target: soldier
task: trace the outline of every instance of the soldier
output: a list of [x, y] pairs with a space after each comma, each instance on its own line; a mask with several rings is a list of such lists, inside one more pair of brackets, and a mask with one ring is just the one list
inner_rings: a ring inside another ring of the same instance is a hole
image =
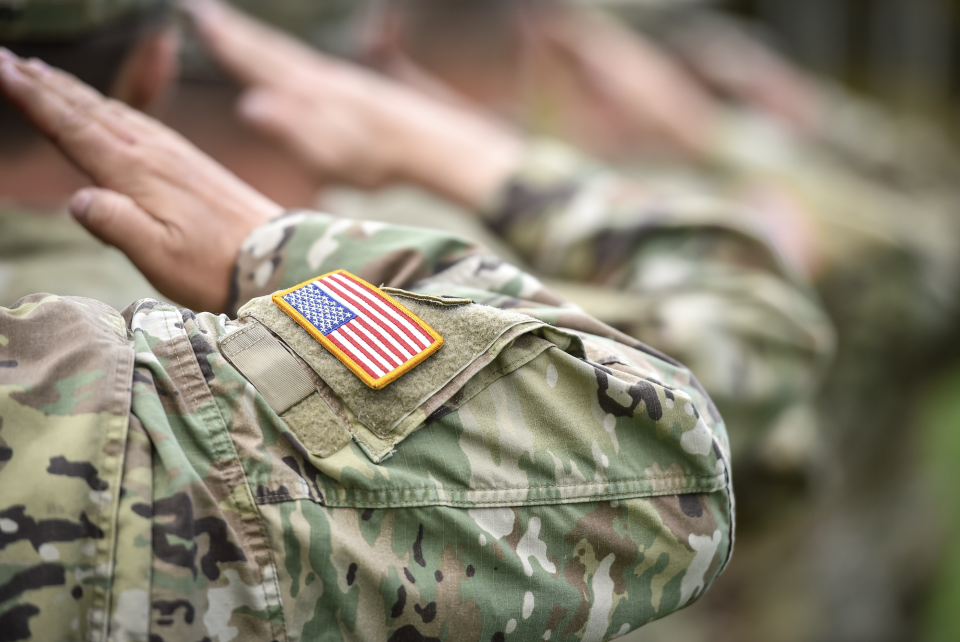
[[[69, 582], [87, 627], [143, 634], [152, 605], [151, 635], [183, 625], [200, 636], [273, 635], [284, 625], [293, 637], [335, 627], [361, 637], [405, 639], [446, 635], [564, 634], [600, 640], [687, 603], [722, 566], [729, 550], [724, 529], [696, 524], [729, 525], [725, 441], [718, 415], [681, 402], [681, 393], [710, 406], [688, 373], [558, 300], [532, 278], [447, 235], [298, 214], [266, 223], [279, 209], [149, 120], [101, 99], [38, 63], [24, 64], [7, 55], [4, 89], [103, 189], [81, 191], [72, 203], [76, 217], [99, 236], [125, 250], [160, 289], [178, 300], [215, 310], [245, 302], [238, 322], [143, 301], [128, 308], [124, 321], [93, 303], [34, 296], [11, 311], [4, 324], [11, 393], [3, 405], [8, 477], [21, 474], [18, 462], [44, 461], [47, 486], [65, 499], [51, 509], [76, 519], [39, 520], [30, 488], [11, 498], [3, 527], [24, 566], [12, 590], [53, 579], [44, 594], [20, 598], [8, 618], [18, 625], [59, 627], [66, 619], [30, 620], [40, 604], [53, 603]], [[374, 282], [411, 287], [420, 294], [368, 290], [386, 302], [393, 295], [448, 338], [447, 347], [381, 391], [371, 392], [314, 337], [319, 328], [262, 295], [298, 296], [297, 283], [332, 268], [347, 268]], [[822, 327], [803, 323], [811, 304], [787, 285], [777, 261], [747, 232], [711, 224], [713, 204], [700, 202], [675, 216], [650, 218], [643, 255], [655, 265], [674, 256], [669, 283], [658, 283], [650, 308], [668, 307], [671, 293], [705, 296], [704, 272], [719, 269], [742, 307], [785, 321], [788, 337], [799, 338], [784, 355], [805, 367], [823, 351]], [[522, 147], [494, 127], [430, 107], [431, 130], [445, 120], [454, 136], [438, 145], [425, 128], [372, 130], [385, 144], [351, 146], [355, 141], [326, 137], [327, 162], [366, 182], [399, 175], [476, 204], [509, 180]], [[318, 68], [334, 82], [327, 118], [363, 115], [371, 126], [396, 127], [386, 115], [417, 103], [413, 125], [424, 123], [422, 103], [365, 75], [322, 62]], [[54, 438], [40, 444], [19, 430], [25, 416], [53, 429], [63, 414], [80, 416], [70, 452]], [[648, 194], [623, 182], [615, 198], [577, 199], [593, 182], [569, 186], [571, 202], [642, 203]], [[37, 347], [38, 321], [59, 322], [77, 343]], [[297, 51], [274, 39], [263, 62], [297, 73]], [[651, 496], [679, 496], [669, 484], [680, 472], [686, 492], [704, 491], [696, 506], [686, 497], [662, 509]], [[544, 570], [556, 591], [569, 584], [571, 599], [551, 595], [548, 612], [534, 580]], [[519, 317], [436, 295], [461, 295], [531, 314]], [[784, 314], [779, 296], [755, 296], [746, 279], [801, 302]], [[105, 590], [102, 576], [114, 535], [119, 540], [111, 585]], [[677, 227], [704, 230], [687, 248], [674, 242]], [[677, 447], [627, 448], [644, 433]], [[97, 328], [118, 327], [114, 347], [94, 341]], [[483, 628], [443, 631], [443, 623], [480, 620]], [[42, 367], [63, 352], [74, 352], [58, 373]], [[548, 527], [553, 519], [582, 524], [583, 533]], [[703, 487], [691, 461], [705, 465], [714, 486]], [[510, 597], [493, 589], [504, 578], [505, 586], [530, 586]], [[493, 556], [474, 566], [474, 542]], [[717, 238], [729, 249], [703, 262]], [[607, 517], [589, 502], [617, 501]], [[122, 387], [132, 363], [133, 403]], [[623, 601], [642, 584], [641, 606]], [[641, 475], [632, 481], [615, 470], [620, 464]], [[83, 489], [84, 511], [66, 497]], [[650, 420], [652, 432], [620, 430]], [[598, 364], [577, 372], [576, 355]], [[535, 318], [581, 333], [563, 335]], [[663, 550], [668, 530], [681, 546]], [[477, 148], [477, 132], [498, 148]], [[348, 135], [370, 135], [371, 129], [341, 128]], [[674, 326], [683, 316], [675, 310], [663, 322]], [[564, 417], [575, 419], [576, 429], [567, 436]], [[590, 445], [573, 454], [567, 440]], [[444, 435], [456, 437], [455, 447], [443, 447]], [[436, 535], [441, 515], [449, 535]], [[514, 618], [505, 604], [523, 604]], [[337, 155], [357, 148], [369, 156]], [[152, 567], [152, 582], [136, 570]], [[522, 198], [511, 211], [523, 218]], [[621, 522], [640, 531], [623, 535]], [[693, 313], [693, 324], [713, 321]]]
[[[488, 220], [509, 215], [509, 222], [496, 226], [504, 235], [514, 230], [515, 223], [526, 222], [525, 239], [536, 238], [544, 228], [552, 228], [550, 242], [541, 244], [543, 259], [530, 256], [534, 248], [520, 248], [542, 272], [581, 280], [627, 288], [630, 297], [617, 299], [620, 321], [630, 333], [694, 364], [724, 412], [738, 417], [741, 433], [734, 441], [747, 441], [781, 409], [806, 394], [831, 347], [830, 329], [814, 303], [749, 231], [748, 226], [728, 222], [740, 213], [723, 203], [644, 185], [642, 190], [611, 175], [596, 164], [550, 144], [524, 145], [493, 127], [462, 116], [454, 121], [474, 136], [461, 136], [461, 142], [482, 137], [501, 142], [508, 152], [492, 162], [500, 166], [515, 164], [508, 186], [496, 194], [495, 180], [464, 196], [462, 182], [477, 179], [479, 159], [474, 155], [469, 165], [441, 160], [432, 169], [412, 175], [410, 166], [391, 178], [422, 185], [488, 214]], [[304, 58], [275, 36], [257, 31], [253, 40], [242, 36], [251, 33], [230, 12], [208, 23], [220, 33], [241, 36], [219, 40], [248, 60], [265, 57], [287, 67]], [[623, 222], [590, 230], [562, 222], [575, 216], [588, 199]], [[637, 273], [667, 273], [683, 263], [690, 272], [687, 288], [682, 290], [635, 278]], [[321, 157], [322, 173], [365, 186], [383, 179], [342, 169]], [[424, 148], [424, 141], [436, 139], [437, 121], [420, 130], [418, 142], [407, 147]], [[456, 185], [438, 184], [436, 178], [461, 167]], [[251, 42], [271, 43], [269, 52], [237, 49]], [[382, 134], [365, 146], [386, 150], [389, 136]], [[596, 289], [581, 288], [570, 293], [586, 300]], [[545, 193], [547, 197], [519, 200], [508, 195]], [[748, 284], [755, 277], [771, 285], [761, 291]], [[452, 148], [447, 141], [433, 155], [439, 159]], [[367, 93], [384, 103], [376, 83]], [[44, 288], [71, 293], [63, 284], [54, 283]], [[408, 166], [414, 155], [394, 153]], [[514, 255], [503, 243], [497, 244], [498, 253]], [[420, 99], [417, 110], [437, 111]], [[690, 306], [702, 307], [702, 314], [689, 315]], [[419, 203], [404, 210], [429, 211]], [[611, 252], [611, 239], [618, 238], [619, 250]], [[338, 77], [353, 81], [354, 75], [342, 71]], [[715, 276], [735, 272], [729, 282]], [[444, 223], [420, 218], [420, 224]], [[309, 165], [316, 171], [319, 163], [315, 157]], [[624, 235], [624, 225], [638, 229]], [[483, 238], [492, 246], [495, 242], [488, 233]], [[225, 61], [236, 72], [239, 64]], [[730, 282], [743, 284], [733, 291]], [[327, 103], [344, 104], [342, 98]], [[556, 192], [565, 196], [549, 198]]]
[[[723, 423], [688, 370], [553, 299], [531, 277], [443, 234], [351, 224], [304, 212], [276, 218], [281, 210], [163, 127], [35, 60], [26, 63], [4, 50], [0, 70], [3, 92], [102, 188], [78, 192], [71, 211], [87, 228], [123, 249], [158, 288], [177, 300], [223, 309], [233, 293], [281, 284], [282, 292], [249, 300], [235, 320], [141, 299], [120, 315], [94, 300], [36, 294], [1, 312], [2, 349], [0, 558], [4, 566], [2, 628], [8, 639], [423, 639], [503, 639], [507, 635], [605, 640], [688, 603], [702, 593], [730, 557], [732, 520], [728, 446]], [[357, 374], [400, 354], [388, 350], [351, 357], [327, 349], [334, 340], [307, 304], [360, 319], [350, 332], [392, 332], [387, 325], [365, 329], [385, 313], [410, 331], [394, 340], [428, 345], [371, 382]], [[318, 281], [316, 274], [345, 266], [378, 283], [409, 286], [413, 291], [374, 287], [338, 270]], [[463, 295], [501, 304], [500, 309], [475, 304]]]

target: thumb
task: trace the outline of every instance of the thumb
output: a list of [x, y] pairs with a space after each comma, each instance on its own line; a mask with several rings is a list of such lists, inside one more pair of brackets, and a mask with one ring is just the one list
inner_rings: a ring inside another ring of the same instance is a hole
[[157, 237], [164, 232], [164, 226], [135, 203], [131, 198], [110, 190], [99, 188], [87, 188], [81, 190], [74, 195], [70, 203], [70, 212], [91, 233], [103, 241], [118, 248], [139, 265], [144, 256], [152, 254], [157, 245]]

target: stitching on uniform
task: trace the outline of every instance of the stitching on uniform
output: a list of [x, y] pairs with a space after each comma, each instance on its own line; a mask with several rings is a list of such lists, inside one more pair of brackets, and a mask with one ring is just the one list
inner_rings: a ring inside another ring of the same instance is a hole
[[[228, 346], [235, 340], [250, 333], [250, 330], [244, 328], [220, 341], [221, 350], [225, 349]], [[268, 336], [262, 336], [256, 340], [240, 352], [244, 352], [250, 349], [266, 339]]]
[[[685, 493], [679, 491], [702, 493], [712, 493], [721, 491], [727, 488], [726, 483], [718, 483], [708, 487], [690, 487], [684, 484], [671, 485], [665, 488], [646, 491], [628, 490], [606, 495], [599, 495], [595, 492], [567, 497], [542, 497], [531, 500], [512, 501], [508, 500], [486, 500], [482, 501], [425, 499], [407, 501], [375, 500], [355, 499], [351, 501], [326, 501], [323, 505], [332, 508], [368, 507], [387, 508], [401, 508], [411, 506], [444, 506], [468, 508], [490, 506], [529, 506], [552, 505], [567, 503], [581, 503], [593, 501], [611, 501], [621, 499], [627, 499], [672, 496]], [[272, 504], [293, 501], [309, 500], [319, 504], [311, 495], [284, 495], [256, 496], [257, 504]], [[495, 491], [445, 491], [449, 494], [460, 494], [472, 492], [500, 492]], [[404, 491], [357, 491], [357, 493], [368, 493], [379, 494], [384, 492], [395, 493]], [[528, 488], [568, 488], [571, 486], [540, 486]], [[617, 483], [636, 483], [636, 479]], [[722, 476], [707, 477], [719, 481]], [[421, 490], [436, 490], [435, 486]], [[501, 489], [506, 491], [527, 489]]]
[[[593, 496], [573, 498], [550, 498], [538, 500], [528, 500], [516, 502], [504, 501], [435, 501], [425, 500], [406, 502], [357, 502], [353, 504], [346, 504], [342, 502], [326, 502], [330, 508], [370, 507], [391, 508], [399, 508], [407, 506], [437, 506], [466, 507], [470, 508], [488, 506], [532, 506], [555, 505], [567, 503], [581, 503], [613, 501], [623, 499], [643, 499], [652, 497], [673, 496], [684, 493], [677, 493], [675, 489], [666, 489], [662, 491], [654, 491], [647, 494], [638, 495], [636, 491], [626, 491], [602, 497]], [[726, 486], [717, 486], [712, 488], [694, 489], [688, 489], [693, 492], [702, 493], [711, 493], [723, 491]]]
[[[535, 490], [555, 488], [559, 489], [568, 488], [580, 488], [584, 489], [628, 483], [639, 483], [658, 480], [670, 480], [677, 481], [689, 479], [712, 479], [719, 480], [725, 476], [719, 475], [691, 475], [681, 476], [658, 476], [624, 479], [606, 483], [584, 484], [548, 484], [533, 486], [509, 487], [502, 487], [487, 489], [446, 490], [442, 492], [489, 492]], [[436, 486], [408, 487], [397, 489], [374, 490], [344, 489], [341, 485], [336, 488], [353, 493], [400, 493], [410, 491], [437, 490]]]
[[[270, 564], [275, 571], [272, 575], [275, 593], [278, 598], [282, 595], [279, 585], [279, 573], [276, 560], [253, 493], [229, 431], [229, 427], [213, 395], [208, 382], [200, 372], [203, 384], [209, 396], [212, 410], [202, 411], [200, 416], [206, 425], [205, 415], [215, 414], [226, 435], [226, 441], [233, 452], [225, 456], [218, 451], [218, 458], [228, 464], [224, 472], [233, 471], [230, 479], [223, 479], [228, 483], [239, 477], [240, 484], [230, 484], [235, 487], [241, 484], [246, 488], [248, 496], [254, 497], [250, 507], [252, 513], [248, 519], [241, 516], [243, 522], [254, 521], [254, 530], [258, 531], [261, 541], [267, 545], [260, 547], [260, 552], [265, 552]], [[280, 620], [279, 627], [272, 616], [268, 619], [271, 629], [275, 633], [279, 630], [287, 639], [286, 620], [282, 599], [273, 605], [266, 588], [267, 578], [263, 567], [259, 562], [255, 562], [260, 577], [265, 603], [279, 610]], [[200, 369], [184, 325], [181, 331], [186, 338], [197, 369]], [[252, 549], [257, 550], [252, 542], [248, 542]], [[216, 445], [218, 440], [213, 440]]]
[[[192, 362], [199, 371], [197, 358], [189, 339], [185, 324], [180, 328], [176, 328], [175, 323], [171, 328], [170, 319], [170, 311], [160, 309], [159, 313], [163, 315], [167, 331], [172, 336], [179, 335], [179, 339], [174, 346], [174, 353], [176, 357], [178, 369], [182, 372], [187, 372], [188, 368], [184, 367], [182, 359], [182, 352], [184, 352], [179, 345], [180, 340], [185, 341], [190, 353]], [[198, 409], [202, 408], [202, 404], [198, 403], [198, 392], [194, 386], [190, 386], [191, 390], [191, 400]], [[216, 450], [218, 459], [225, 459], [221, 450], [221, 446], [216, 439], [211, 439]], [[200, 371], [200, 378], [209, 392], [209, 386]], [[209, 428], [204, 421], [204, 427], [206, 430], [208, 438], [212, 438]], [[182, 318], [178, 310], [176, 314]], [[153, 312], [152, 309], [148, 314]], [[198, 373], [190, 373], [194, 375]]]
[[727, 508], [729, 515], [728, 521], [729, 525], [728, 535], [729, 539], [729, 545], [726, 557], [718, 573], [722, 573], [727, 567], [732, 557], [735, 540], [735, 524], [736, 520], [733, 496], [731, 489], [732, 479], [731, 474], [730, 463], [727, 459], [723, 457], [723, 449], [719, 447], [718, 440], [714, 436], [714, 447], [720, 454], [719, 459], [724, 462], [724, 476], [725, 482], [724, 486], [727, 496]]
[[[96, 328], [109, 337], [117, 340], [117, 345], [112, 347], [117, 352], [116, 367], [112, 369], [110, 386], [125, 411], [121, 413], [111, 413], [110, 426], [101, 445], [101, 451], [112, 442], [117, 442], [120, 447], [119, 454], [113, 458], [116, 467], [103, 470], [103, 475], [116, 484], [117, 489], [112, 511], [106, 517], [102, 511], [95, 514], [94, 523], [98, 523], [103, 530], [111, 534], [105, 561], [101, 547], [97, 546], [97, 560], [106, 563], [115, 558], [116, 552], [120, 544], [120, 491], [123, 487], [127, 443], [129, 439], [129, 424], [132, 407], [131, 395], [127, 393], [132, 386], [132, 376], [134, 371], [135, 351], [121, 339], [98, 324]], [[114, 596], [115, 582], [112, 576], [105, 586], [98, 586], [94, 593], [93, 609], [99, 605], [103, 618], [100, 628], [101, 639], [105, 639], [109, 632], [110, 620], [108, 615], [114, 607]], [[121, 379], [121, 370], [125, 371]]]

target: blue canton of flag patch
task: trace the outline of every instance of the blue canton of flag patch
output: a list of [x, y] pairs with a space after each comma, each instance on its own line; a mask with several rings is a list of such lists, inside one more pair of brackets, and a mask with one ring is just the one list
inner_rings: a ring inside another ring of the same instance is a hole
[[309, 286], [296, 290], [282, 297], [287, 303], [301, 314], [322, 334], [327, 335], [358, 316], [329, 296], [312, 282]]

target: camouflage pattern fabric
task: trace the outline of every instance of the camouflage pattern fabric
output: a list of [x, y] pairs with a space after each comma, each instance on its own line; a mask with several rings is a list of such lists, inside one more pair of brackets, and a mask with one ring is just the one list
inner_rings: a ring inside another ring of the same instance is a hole
[[169, 0], [0, 0], [0, 40], [19, 41], [56, 40], [75, 39], [121, 21], [126, 17], [169, 4]]
[[363, 407], [318, 385], [323, 407], [356, 439], [329, 457], [315, 455], [291, 410], [281, 418], [219, 351], [219, 341], [257, 321], [247, 315], [238, 321], [142, 299], [120, 314], [93, 300], [35, 294], [0, 312], [0, 626], [5, 639], [203, 640], [366, 639], [398, 640], [609, 639], [688, 604], [702, 595], [730, 558], [733, 521], [728, 442], [723, 422], [689, 370], [573, 309], [549, 305], [550, 294], [527, 274], [451, 236], [296, 212], [254, 231], [238, 261], [237, 290], [261, 287], [344, 266], [368, 279], [428, 294], [465, 295], [512, 310], [483, 309], [494, 316], [523, 310], [558, 327], [536, 323], [476, 359], [477, 365], [412, 432], [399, 440], [392, 455], [375, 461], [358, 445]]
[[[745, 209], [715, 210], [725, 225], [750, 226], [775, 246], [805, 237], [815, 251], [812, 262], [790, 264], [810, 278], [838, 330], [838, 354], [823, 375], [821, 391], [804, 403], [802, 398], [764, 432], [751, 432], [746, 447], [738, 449], [738, 431], [747, 425], [711, 386], [713, 380], [697, 359], [668, 345], [644, 327], [619, 325], [631, 334], [686, 360], [716, 400], [733, 431], [741, 514], [747, 518], [739, 554], [716, 592], [682, 618], [671, 618], [637, 635], [637, 640], [813, 641], [914, 639], [918, 613], [909, 607], [926, 591], [936, 569], [941, 536], [935, 508], [926, 498], [923, 466], [916, 453], [920, 397], [944, 363], [956, 358], [958, 298], [958, 203], [951, 187], [917, 178], [908, 144], [890, 140], [884, 162], [868, 163], [872, 145], [898, 129], [887, 120], [857, 154], [822, 141], [803, 144], [748, 113], [728, 117], [709, 161], [701, 168], [643, 167], [632, 174], [667, 189], [714, 194]], [[743, 336], [778, 326], [734, 313], [716, 318], [744, 318]], [[628, 290], [602, 303], [610, 308], [631, 306]], [[904, 528], [882, 527], [894, 503]], [[513, 237], [505, 236], [536, 248], [537, 236]], [[597, 227], [614, 224], [607, 210]], [[557, 252], [568, 261], [577, 254]], [[798, 505], [804, 491], [813, 491]]]
[[[802, 213], [821, 252], [810, 273], [839, 332], [838, 356], [814, 402], [824, 455], [813, 473], [822, 492], [806, 516], [816, 536], [803, 544], [794, 543], [793, 563], [779, 570], [777, 582], [805, 587], [804, 592], [772, 593], [751, 605], [743, 617], [773, 608], [793, 620], [807, 622], [791, 640], [892, 641], [917, 638], [918, 609], [909, 606], [926, 593], [940, 560], [938, 510], [927, 498], [923, 464], [917, 451], [923, 395], [945, 363], [956, 359], [960, 268], [957, 241], [960, 236], [960, 221], [954, 187], [915, 179], [907, 144], [888, 140], [890, 150], [902, 150], [873, 165], [853, 160], [870, 158], [873, 141], [864, 141], [857, 155], [823, 143], [805, 144], [788, 138], [765, 136], [762, 153], [742, 153], [742, 144], [717, 151], [734, 180], [727, 189], [744, 194], [778, 194], [777, 200]], [[880, 146], [897, 127], [883, 119], [872, 137]], [[892, 509], [902, 516], [904, 528], [878, 528]], [[757, 628], [748, 639], [769, 639], [775, 630]], [[703, 639], [712, 639], [713, 622], [704, 622]], [[768, 210], [774, 226], [783, 209]], [[781, 530], [779, 547], [791, 537]]]
[[46, 212], [26, 211], [0, 206], [0, 305], [11, 307], [18, 299], [36, 292], [49, 292], [54, 294], [80, 296], [99, 300], [119, 310], [141, 297], [159, 298], [160, 296], [124, 255], [94, 238], [66, 212]]
[[[647, 292], [615, 268], [599, 280], [591, 269], [613, 253], [590, 243], [607, 238], [607, 248], [627, 245], [626, 235], [590, 235], [590, 230], [617, 229], [616, 209], [579, 209], [577, 216], [595, 221], [593, 227], [544, 223], [563, 220], [564, 204], [576, 203], [576, 188], [535, 190], [534, 179], [513, 188], [516, 194], [535, 193], [549, 207], [519, 207], [521, 214], [492, 229], [547, 275], [567, 278], [547, 282], [595, 315], [686, 361], [721, 407], [732, 428], [741, 512], [747, 519], [738, 554], [716, 591], [681, 618], [669, 618], [639, 632], [635, 640], [728, 640], [732, 641], [898, 640], [915, 638], [916, 611], [909, 608], [930, 582], [939, 557], [933, 551], [940, 536], [933, 506], [924, 499], [922, 467], [915, 453], [919, 397], [942, 363], [956, 355], [957, 274], [957, 202], [951, 191], [917, 178], [910, 159], [923, 151], [884, 136], [899, 131], [890, 121], [871, 130], [859, 150], [840, 151], [840, 142], [804, 144], [772, 128], [768, 121], [743, 114], [726, 119], [706, 168], [644, 167], [632, 171], [636, 181], [650, 184], [647, 207], [619, 211], [645, 233], [632, 238], [639, 259], [646, 253], [659, 261], [618, 264], [646, 267], [635, 274], [697, 275], [709, 265], [758, 265], [716, 245], [690, 244], [685, 252], [653, 253], [651, 240], [663, 236], [671, 205], [688, 201], [669, 194], [708, 193], [748, 207], [714, 209], [716, 229], [755, 229], [773, 243], [805, 236], [816, 250], [814, 261], [793, 268], [809, 275], [839, 330], [839, 356], [824, 373], [823, 392], [805, 402], [799, 395], [775, 423], [746, 421], [737, 411], [758, 397], [747, 384], [740, 387], [743, 397], [729, 399], [712, 387], [715, 380], [687, 346], [662, 342], [694, 318], [714, 346], [753, 345], [750, 338], [773, 339], [783, 327], [762, 315], [748, 315], [736, 303], [762, 300], [765, 289], [732, 296], [725, 315], [690, 313], [667, 324], [641, 323]], [[529, 176], [571, 176], [567, 184], [578, 185], [571, 160], [566, 165], [530, 154]], [[470, 213], [434, 208], [451, 228]], [[581, 244], [552, 245], [542, 240], [548, 234], [581, 239]], [[707, 230], [691, 221], [683, 228], [690, 239], [707, 238]], [[330, 203], [335, 211], [370, 211], [364, 203]], [[738, 231], [724, 237], [732, 248], [753, 246]], [[883, 525], [895, 501], [903, 529]], [[571, 286], [584, 280], [615, 287], [587, 291]], [[581, 163], [582, 176], [603, 177], [603, 168]], [[677, 280], [678, 288], [660, 291], [680, 301], [688, 289]], [[384, 206], [384, 218], [401, 223], [405, 215]], [[734, 369], [726, 381], [751, 382]], [[717, 296], [735, 293], [713, 280]], [[788, 300], [772, 297], [765, 299], [774, 310]], [[494, 207], [488, 220], [502, 220], [503, 208]], [[707, 359], [739, 353], [706, 351]], [[708, 298], [698, 298], [704, 312], [713, 309]], [[877, 147], [891, 151], [872, 163]], [[543, 188], [565, 184], [559, 180], [539, 182]], [[644, 211], [657, 213], [643, 229]], [[767, 271], [767, 275], [790, 274], [792, 269]], [[662, 315], [663, 305], [648, 309]]]
[[[483, 238], [496, 248], [505, 243], [537, 275], [603, 320], [615, 322], [619, 330], [685, 362], [697, 375], [731, 425], [734, 457], [754, 451], [775, 418], [810, 396], [833, 351], [833, 331], [814, 294], [770, 246], [751, 212], [723, 199], [696, 195], [718, 193], [715, 185], [623, 176], [556, 143], [540, 140], [530, 145], [523, 163], [508, 184], [492, 200], [481, 216], [496, 239]], [[476, 234], [476, 225], [461, 220], [474, 215], [420, 200], [417, 207], [399, 207], [386, 198], [376, 197], [350, 203], [341, 198], [327, 202], [336, 214], [364, 212], [396, 222], [432, 223]]]
[[[959, 218], [955, 184], [958, 156], [949, 139], [930, 125], [888, 113], [881, 107], [825, 83], [815, 88], [825, 114], [820, 129], [807, 138], [794, 137], [763, 115], [732, 106], [699, 173], [715, 192], [751, 205], [770, 237], [785, 240], [805, 235], [816, 252], [806, 268], [838, 330], [838, 354], [809, 410], [817, 438], [808, 448], [806, 477], [813, 492], [807, 504], [742, 529], [739, 555], [723, 579], [723, 589], [711, 595], [736, 595], [737, 599], [707, 599], [680, 622], [664, 622], [638, 636], [638, 641], [685, 640], [879, 642], [919, 639], [920, 618], [947, 545], [918, 445], [926, 391], [932, 388], [945, 365], [956, 362], [960, 305]], [[697, 21], [709, 21], [710, 15], [696, 15]], [[678, 25], [693, 17], [678, 15]]]

